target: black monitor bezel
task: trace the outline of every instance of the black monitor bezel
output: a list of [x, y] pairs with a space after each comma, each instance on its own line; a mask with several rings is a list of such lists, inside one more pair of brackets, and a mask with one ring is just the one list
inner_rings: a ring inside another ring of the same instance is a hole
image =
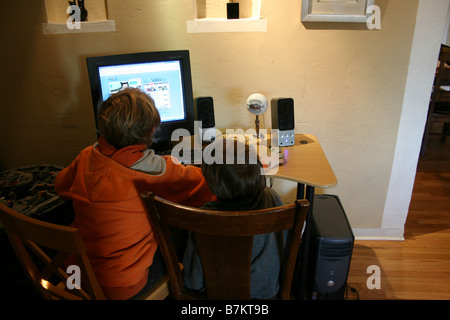
[[171, 144], [171, 136], [174, 131], [178, 129], [186, 129], [190, 135], [194, 135], [194, 128], [195, 114], [191, 71], [189, 50], [178, 50], [176, 51], [161, 51], [147, 52], [131, 53], [112, 55], [88, 57], [86, 59], [95, 119], [96, 121], [98, 108], [103, 101], [102, 97], [99, 73], [98, 68], [102, 66], [121, 65], [139, 63], [165, 61], [180, 61], [181, 65], [183, 97], [185, 112], [186, 116], [184, 120], [162, 122], [159, 129], [154, 133], [152, 149], [162, 149]]

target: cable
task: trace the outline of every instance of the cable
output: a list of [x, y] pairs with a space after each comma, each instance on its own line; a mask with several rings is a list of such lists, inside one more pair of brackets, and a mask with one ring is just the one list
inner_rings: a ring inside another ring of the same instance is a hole
[[357, 297], [356, 296], [356, 300], [360, 300], [359, 296], [359, 292], [354, 288], [349, 286], [350, 285], [347, 285], [345, 297], [345, 300], [348, 300], [348, 289], [349, 289], [354, 293], [355, 293]]

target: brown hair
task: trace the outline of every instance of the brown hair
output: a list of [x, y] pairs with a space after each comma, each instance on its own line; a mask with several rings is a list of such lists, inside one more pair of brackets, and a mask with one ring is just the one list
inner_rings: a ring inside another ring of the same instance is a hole
[[[223, 157], [221, 161], [210, 163], [202, 162], [202, 172], [210, 190], [221, 201], [237, 201], [245, 199], [249, 199], [254, 197], [263, 191], [266, 186], [265, 176], [261, 174], [262, 165], [259, 160], [255, 161], [254, 155], [256, 158], [256, 153], [252, 153], [248, 144], [245, 144], [244, 148], [238, 147], [239, 142], [235, 140], [233, 143], [234, 147], [230, 150], [229, 139], [227, 145], [226, 140], [223, 140]], [[229, 158], [233, 158], [233, 162], [229, 163]], [[220, 140], [214, 143], [222, 143]], [[230, 152], [234, 153], [230, 157]]]
[[112, 95], [105, 101], [100, 106], [97, 119], [97, 127], [101, 135], [112, 145], [117, 149], [136, 144], [145, 144], [150, 148], [154, 131], [159, 126], [161, 121], [159, 113], [155, 106], [154, 100], [148, 95], [139, 89], [135, 88], [127, 88], [117, 93]]

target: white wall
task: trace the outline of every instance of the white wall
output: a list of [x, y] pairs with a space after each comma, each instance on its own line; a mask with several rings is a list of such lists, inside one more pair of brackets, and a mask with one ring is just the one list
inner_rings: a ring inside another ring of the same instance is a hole
[[427, 116], [429, 99], [431, 92], [439, 51], [443, 36], [448, 27], [446, 23], [449, 6], [449, 0], [426, 1], [420, 0], [419, 5], [409, 68], [395, 153], [392, 171], [386, 200], [381, 229], [377, 230], [356, 230], [356, 234], [361, 237], [402, 239], [404, 226], [407, 216], [413, 187], [417, 164], [421, 146], [423, 131], [415, 129], [424, 127]]
[[[1, 36], [5, 45], [1, 53], [0, 65], [2, 72], [0, 91], [3, 101], [0, 111], [0, 170], [40, 163], [67, 165], [86, 146], [94, 142], [96, 135], [85, 58], [89, 56], [145, 51], [190, 49], [194, 96], [213, 96], [215, 104], [216, 120], [218, 128], [254, 128], [254, 118], [245, 108], [246, 97], [255, 92], [261, 92], [269, 98], [292, 97], [295, 101], [296, 133], [316, 134], [338, 179], [338, 185], [330, 190], [317, 190], [339, 195], [352, 225], [360, 236], [400, 236], [409, 201], [411, 183], [417, 161], [419, 138], [422, 134], [432, 60], [427, 53], [411, 52], [414, 36], [424, 29], [426, 35], [415, 40], [414, 48], [422, 48], [427, 32], [435, 32], [441, 18], [442, 0], [420, 1], [419, 20], [416, 28], [418, 0], [377, 0], [382, 15], [381, 30], [369, 30], [352, 25], [334, 24], [305, 25], [301, 23], [301, 0], [261, 0], [261, 15], [267, 22], [267, 32], [187, 33], [186, 21], [194, 19], [193, 0], [140, 1], [107, 0], [108, 19], [115, 20], [117, 32], [55, 35], [43, 35], [42, 25], [47, 19], [44, 1], [5, 1], [0, 12], [0, 28], [5, 31]], [[276, 181], [275, 187], [286, 201], [291, 201], [295, 195], [295, 184]], [[270, 113], [266, 112], [262, 126], [270, 127]], [[427, 66], [421, 66], [417, 61], [424, 54], [427, 58]], [[414, 127], [412, 136], [407, 133], [410, 127]]]
[[450, 7], [449, 7], [447, 15], [446, 25], [445, 26], [444, 33], [442, 39], [442, 43], [448, 45], [450, 45], [450, 35], [449, 30], [450, 32]]

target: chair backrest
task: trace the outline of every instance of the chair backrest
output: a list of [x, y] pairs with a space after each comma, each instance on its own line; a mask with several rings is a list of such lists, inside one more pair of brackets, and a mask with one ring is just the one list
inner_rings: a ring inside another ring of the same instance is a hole
[[168, 271], [172, 294], [175, 299], [187, 299], [192, 298], [184, 285], [180, 266], [170, 233], [170, 227], [188, 230], [193, 234], [202, 264], [207, 298], [216, 300], [223, 299], [245, 300], [250, 299], [250, 274], [251, 254], [254, 235], [289, 230], [284, 253], [281, 263], [279, 299], [289, 299], [293, 275], [301, 239], [301, 235], [309, 204], [307, 200], [298, 200], [292, 204], [263, 210], [245, 211], [219, 211], [194, 208], [173, 203], [160, 198], [151, 194], [145, 194], [143, 198]]
[[[439, 65], [436, 70], [435, 78], [434, 83], [434, 88], [431, 99], [431, 104], [434, 108], [434, 104], [441, 102], [446, 103], [450, 103], [450, 92], [442, 88], [444, 86], [450, 86], [450, 48], [443, 46], [441, 46], [439, 57]], [[433, 112], [435, 111], [433, 108]]]
[[[426, 148], [428, 141], [428, 137], [431, 131], [432, 126], [434, 122], [450, 123], [450, 90], [449, 92], [450, 84], [450, 48], [442, 45], [440, 50], [439, 59], [439, 64], [436, 70], [432, 93], [431, 95], [427, 117], [427, 120], [423, 136], [421, 154], [423, 157], [426, 153]], [[441, 134], [441, 141], [444, 141], [447, 134], [444, 129]]]
[[[45, 222], [26, 216], [0, 203], [0, 220], [3, 224], [18, 259], [26, 274], [45, 299], [66, 299], [70, 300], [89, 299], [105, 299], [104, 295], [99, 284], [88, 259], [85, 246], [80, 231], [77, 229]], [[74, 268], [66, 269], [65, 262], [72, 254], [75, 258], [76, 264]]]

